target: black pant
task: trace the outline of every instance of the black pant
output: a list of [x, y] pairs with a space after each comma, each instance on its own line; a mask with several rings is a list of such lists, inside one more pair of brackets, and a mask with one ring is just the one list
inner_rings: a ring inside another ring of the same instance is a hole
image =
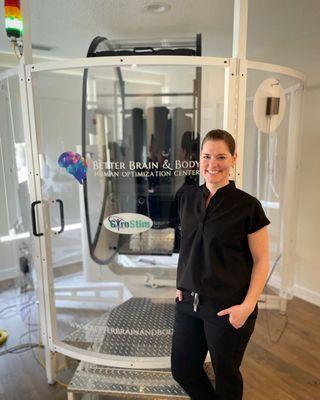
[[[189, 292], [183, 291], [184, 297], [181, 303], [176, 298], [176, 309], [171, 358], [171, 370], [174, 378], [193, 400], [241, 400], [243, 392], [243, 382], [241, 373], [239, 369], [246, 347], [253, 332], [258, 312], [257, 305], [242, 327], [238, 329], [234, 328], [229, 321], [229, 315], [217, 316], [217, 312], [227, 307], [216, 306], [210, 299], [201, 297], [196, 313], [193, 309], [193, 298]], [[204, 361], [209, 350], [215, 375], [215, 390], [203, 369]]]

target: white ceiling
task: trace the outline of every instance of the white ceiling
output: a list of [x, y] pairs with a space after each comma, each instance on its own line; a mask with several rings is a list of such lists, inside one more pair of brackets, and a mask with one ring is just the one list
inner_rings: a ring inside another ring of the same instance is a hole
[[[163, 0], [172, 7], [168, 12], [161, 14], [151, 14], [146, 12], [144, 6], [161, 0], [34, 0], [29, 0], [31, 19], [31, 35], [33, 44], [54, 47], [51, 51], [35, 51], [34, 54], [54, 57], [84, 57], [91, 41], [96, 35], [105, 36], [111, 39], [140, 38], [164, 38], [192, 36], [199, 32], [203, 34], [204, 48], [206, 55], [231, 56], [233, 17], [233, 0]], [[248, 43], [248, 58], [272, 62], [297, 68], [316, 78], [320, 65], [320, 0], [249, 0]], [[4, 30], [4, 10], [3, 5], [0, 9], [0, 19], [3, 27], [0, 31], [0, 51], [11, 52]]]

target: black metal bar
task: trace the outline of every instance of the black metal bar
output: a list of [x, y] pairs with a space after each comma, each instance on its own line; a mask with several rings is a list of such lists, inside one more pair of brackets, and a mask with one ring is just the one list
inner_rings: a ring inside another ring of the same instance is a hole
[[[184, 93], [134, 93], [130, 94], [128, 93], [123, 96], [125, 97], [154, 97], [181, 96], [191, 96], [195, 95], [191, 92], [186, 92]], [[114, 97], [114, 95], [112, 94], [100, 94], [96, 97], [104, 97], [102, 98], [109, 97]]]
[[[194, 110], [192, 109], [194, 108], [184, 108], [182, 109], [186, 112], [184, 113], [191, 114], [192, 114]], [[125, 108], [124, 113], [127, 115], [132, 113], [132, 109], [126, 109]]]
[[41, 237], [39, 236], [43, 236], [43, 233], [39, 233], [37, 232], [36, 221], [35, 209], [36, 205], [41, 203], [41, 201], [35, 201], [31, 203], [31, 215], [32, 227], [34, 236]]
[[[107, 178], [105, 179], [104, 191], [98, 226], [93, 239], [91, 233], [89, 209], [88, 198], [88, 186], [86, 180], [83, 185], [83, 190], [87, 231], [87, 235], [90, 255], [92, 259], [100, 265], [104, 265], [109, 263], [117, 253], [117, 248], [111, 256], [104, 260], [99, 259], [94, 253], [103, 223], [102, 219], [104, 215], [106, 204], [107, 188]], [[82, 156], [86, 158], [86, 126], [87, 104], [87, 91], [88, 69], [85, 67], [83, 77], [82, 104]], [[92, 42], [87, 53], [87, 57], [93, 57], [97, 56], [96, 52], [99, 44], [104, 43], [111, 51], [113, 49], [108, 39], [103, 37], [96, 37]], [[115, 67], [116, 74], [118, 78], [118, 82], [122, 105], [122, 109], [125, 110], [124, 83], [120, 67]], [[124, 119], [125, 116], [123, 111], [122, 118]]]
[[56, 199], [56, 202], [59, 203], [60, 215], [60, 221], [61, 227], [59, 231], [57, 231], [58, 234], [62, 233], [64, 231], [65, 223], [64, 214], [64, 210], [63, 201], [59, 199]]

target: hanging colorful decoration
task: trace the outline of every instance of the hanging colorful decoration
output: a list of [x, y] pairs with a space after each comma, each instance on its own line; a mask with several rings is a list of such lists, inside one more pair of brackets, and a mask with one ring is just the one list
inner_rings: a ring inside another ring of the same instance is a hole
[[5, 26], [8, 38], [12, 41], [16, 42], [20, 38], [22, 37], [23, 33], [23, 26], [22, 15], [20, 5], [20, 0], [4, 0], [5, 10]]

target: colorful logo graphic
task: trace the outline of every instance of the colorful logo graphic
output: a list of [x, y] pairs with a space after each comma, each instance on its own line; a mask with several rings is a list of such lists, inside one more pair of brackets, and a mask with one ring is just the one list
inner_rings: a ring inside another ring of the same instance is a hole
[[80, 184], [84, 184], [83, 183], [86, 179], [86, 174], [88, 166], [86, 160], [80, 154], [72, 152], [73, 151], [68, 151], [63, 153], [59, 156], [58, 163], [60, 167], [65, 168], [67, 172], [75, 177]]
[[118, 214], [114, 214], [107, 217], [104, 221], [104, 226], [109, 230], [116, 233], [126, 234], [130, 234], [139, 233], [149, 230], [153, 225], [153, 221], [148, 217], [144, 215], [135, 213], [120, 213]]

